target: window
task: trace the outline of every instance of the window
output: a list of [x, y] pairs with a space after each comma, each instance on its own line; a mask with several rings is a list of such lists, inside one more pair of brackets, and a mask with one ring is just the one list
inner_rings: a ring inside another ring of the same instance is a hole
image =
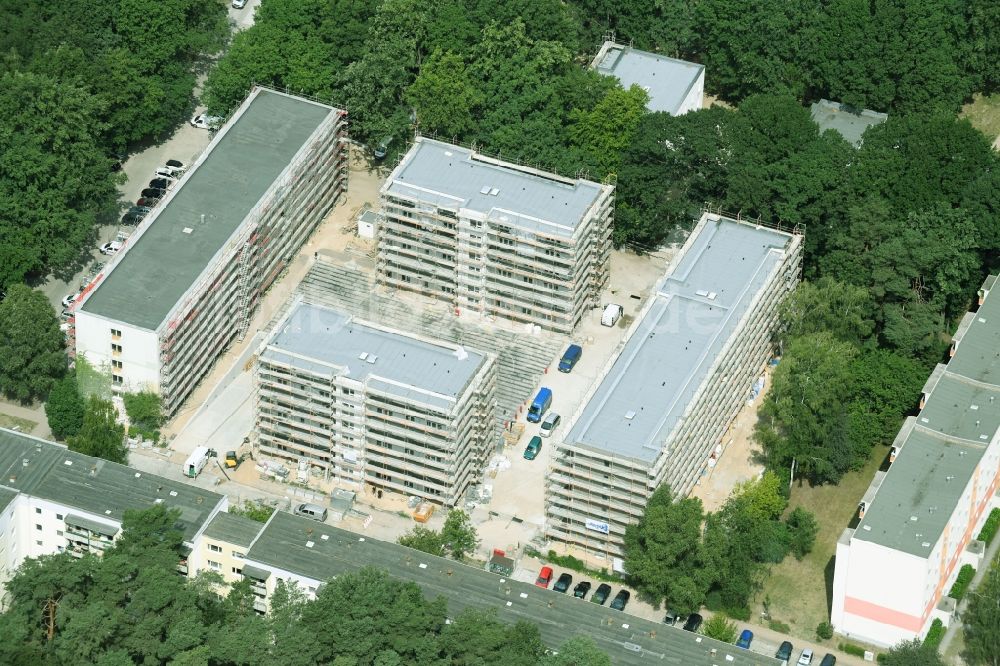
[[61, 530], [57, 530], [56, 534], [58, 535], [56, 536], [64, 536], [64, 532]]
[[210, 568], [216, 571], [220, 571], [221, 569], [221, 564], [218, 562], [210, 560], [208, 560], [208, 564]]
[[237, 567], [231, 567], [231, 572], [238, 575], [242, 575], [242, 569]]
[[43, 544], [44, 543], [40, 540], [38, 540], [35, 542], [37, 546], [42, 546]]
[[112, 347], [112, 351], [114, 354], [118, 354], [122, 353], [122, 346], [119, 344], [114, 344], [114, 343], [110, 346]]
[[62, 514], [56, 514], [57, 521], [58, 520], [63, 520], [63, 518], [64, 518]]
[[42, 512], [41, 508], [36, 507], [35, 511], [36, 513], [37, 514], [41, 514]]
[[41, 531], [43, 529], [41, 524], [36, 524], [36, 529], [37, 531]]
[[232, 551], [232, 556], [237, 559], [241, 559], [239, 560], [245, 559], [245, 554], [241, 552], [237, 551], [233, 550], [235, 551]]
[[112, 360], [111, 364], [112, 368], [120, 370], [123, 369], [123, 363], [120, 361], [116, 360]]
[[114, 385], [122, 386], [123, 382], [123, 377], [119, 375], [113, 374], [112, 375], [112, 381]]
[[122, 335], [121, 330], [117, 329], [111, 329], [111, 334], [113, 338], [121, 338]]
[[222, 547], [214, 544], [209, 544], [209, 550], [212, 552], [222, 552]]

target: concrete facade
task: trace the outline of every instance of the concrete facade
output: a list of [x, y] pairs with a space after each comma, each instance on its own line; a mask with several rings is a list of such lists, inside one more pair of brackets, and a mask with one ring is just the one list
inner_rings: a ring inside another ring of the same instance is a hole
[[76, 353], [110, 375], [115, 391], [153, 390], [161, 394], [166, 414], [173, 414], [229, 344], [244, 335], [248, 321], [262, 296], [346, 188], [346, 113], [325, 105], [257, 87], [212, 140], [211, 144], [136, 231], [76, 304]]
[[893, 445], [888, 472], [879, 472], [859, 504], [860, 521], [855, 529], [845, 529], [837, 545], [831, 618], [834, 629], [846, 636], [885, 646], [924, 636], [936, 617], [948, 624], [956, 607], [947, 594], [963, 564], [979, 567], [985, 548], [975, 540], [990, 511], [1000, 505], [1000, 291], [997, 276], [990, 276], [979, 291], [978, 310], [966, 314], [953, 338], [950, 362], [937, 366], [922, 390], [919, 415], [907, 419]]
[[293, 305], [258, 352], [256, 366], [256, 435], [259, 451], [297, 464], [303, 461], [342, 484], [359, 489], [365, 484], [423, 498], [445, 505], [458, 505], [470, 485], [476, 482], [495, 441], [496, 384], [497, 366], [494, 355], [366, 323], [332, 309], [300, 302]]
[[676, 117], [702, 108], [704, 99], [705, 69], [702, 65], [639, 50], [610, 41], [605, 41], [591, 64], [591, 68], [604, 75], [616, 77], [626, 90], [636, 84], [645, 91], [649, 97], [646, 108], [652, 112], [665, 112]]
[[416, 292], [452, 303], [456, 308], [569, 334], [577, 325], [587, 309], [598, 306], [601, 290], [607, 281], [613, 211], [613, 186], [580, 179], [571, 179], [490, 158], [463, 147], [419, 137], [381, 189], [381, 210], [376, 233], [378, 245], [377, 276], [381, 286]]
[[592, 389], [561, 436], [556, 436], [556, 452], [546, 488], [546, 536], [603, 557], [621, 556], [625, 527], [641, 518], [650, 494], [666, 482], [677, 496], [685, 496], [703, 474], [728, 425], [746, 399], [769, 358], [779, 302], [799, 283], [802, 235], [705, 213], [608, 365], [599, 384]]

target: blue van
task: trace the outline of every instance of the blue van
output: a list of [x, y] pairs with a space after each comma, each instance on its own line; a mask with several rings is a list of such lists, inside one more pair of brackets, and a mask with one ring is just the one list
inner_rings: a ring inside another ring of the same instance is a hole
[[565, 373], [570, 373], [582, 354], [582, 349], [579, 345], [571, 344], [564, 353], [558, 365], [558, 370]]
[[527, 417], [528, 422], [536, 423], [540, 421], [544, 414], [551, 405], [552, 397], [552, 391], [548, 388], [542, 386], [528, 410]]

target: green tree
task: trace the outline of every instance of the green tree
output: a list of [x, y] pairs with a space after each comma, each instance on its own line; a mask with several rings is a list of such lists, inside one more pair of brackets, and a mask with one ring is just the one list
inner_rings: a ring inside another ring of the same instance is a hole
[[49, 427], [54, 437], [59, 440], [64, 440], [77, 434], [82, 426], [84, 413], [84, 402], [79, 393], [75, 372], [71, 371], [55, 383], [50, 391], [45, 404], [45, 410]]
[[704, 516], [701, 501], [696, 498], [675, 498], [668, 485], [662, 485], [654, 492], [647, 503], [646, 510], [638, 522], [627, 527], [624, 539], [624, 557], [630, 581], [644, 598], [657, 605], [663, 602], [679, 613], [693, 612], [699, 607], [712, 580], [712, 573], [706, 565], [702, 552], [701, 533]]
[[512, 664], [524, 666], [535, 666], [544, 651], [538, 628], [532, 624], [522, 621], [509, 625], [498, 621], [495, 609], [465, 609], [441, 632], [440, 651], [451, 664]]
[[444, 548], [453, 559], [460, 560], [474, 552], [478, 544], [478, 535], [470, 517], [466, 512], [459, 509], [450, 510], [440, 533], [440, 538]]
[[968, 604], [962, 616], [964, 631], [964, 650], [961, 657], [971, 666], [1000, 666], [1000, 573], [999, 560], [995, 559], [991, 569], [977, 589], [968, 593]]
[[128, 393], [123, 396], [124, 405], [129, 421], [129, 431], [158, 443], [160, 434], [159, 429], [164, 421], [161, 404], [161, 399], [159, 394], [149, 391], [144, 391], [137, 393]]
[[405, 96], [406, 100], [416, 111], [417, 120], [421, 128], [444, 137], [462, 137], [474, 128], [473, 112], [481, 102], [481, 97], [471, 82], [461, 56], [451, 52], [435, 51], [421, 67], [419, 76], [407, 90]]
[[591, 109], [586, 111], [575, 109], [570, 113], [569, 137], [573, 144], [581, 150], [594, 171], [593, 176], [600, 179], [611, 173], [617, 173], [620, 168], [623, 151], [629, 146], [642, 118], [646, 113], [645, 106], [649, 98], [648, 94], [636, 84], [626, 90], [616, 87], [612, 89]]
[[899, 430], [905, 414], [915, 408], [920, 390], [926, 380], [927, 370], [925, 366], [914, 359], [903, 357], [888, 350], [876, 349], [857, 356], [851, 364], [852, 394], [848, 409], [850, 439], [860, 447], [891, 444]]
[[874, 332], [874, 322], [871, 318], [875, 307], [866, 288], [837, 281], [825, 275], [817, 280], [803, 282], [779, 305], [784, 340], [827, 331], [840, 341], [861, 345], [870, 339]]
[[538, 663], [542, 666], [611, 666], [611, 658], [599, 649], [591, 638], [581, 635], [571, 638], [561, 645], [555, 653], [546, 654]]
[[442, 557], [446, 554], [444, 542], [440, 533], [427, 527], [417, 525], [411, 530], [398, 538], [397, 543], [417, 550]]
[[920, 639], [902, 642], [882, 655], [882, 666], [947, 666], [933, 646], [924, 645]]
[[734, 643], [737, 638], [737, 627], [723, 612], [716, 612], [704, 623], [701, 629], [704, 634], [709, 637], [727, 643]]
[[6, 296], [0, 304], [0, 390], [7, 397], [25, 403], [46, 396], [56, 383], [66, 373], [66, 359], [63, 335], [54, 311], [43, 294], [23, 285], [13, 285], [7, 291]]
[[788, 530], [790, 550], [797, 560], [802, 560], [812, 549], [819, 531], [819, 526], [813, 514], [802, 507], [796, 507], [790, 513], [786, 521]]
[[128, 452], [124, 442], [125, 432], [124, 426], [118, 423], [116, 410], [111, 402], [91, 395], [86, 403], [81, 427], [77, 435], [68, 440], [70, 450], [124, 464], [127, 460]]

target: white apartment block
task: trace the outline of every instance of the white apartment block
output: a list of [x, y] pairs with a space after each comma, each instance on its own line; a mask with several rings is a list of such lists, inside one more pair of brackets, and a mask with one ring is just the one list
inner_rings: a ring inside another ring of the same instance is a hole
[[620, 557], [626, 526], [639, 520], [654, 489], [667, 482], [676, 495], [686, 496], [704, 473], [725, 432], [747, 398], [770, 357], [778, 305], [799, 282], [802, 236], [705, 212], [605, 370], [601, 381], [592, 388], [561, 437], [556, 433], [556, 449], [546, 485], [546, 536], [602, 557]]
[[616, 77], [626, 90], [636, 84], [645, 91], [649, 97], [646, 108], [651, 112], [665, 112], [673, 116], [679, 116], [703, 107], [705, 76], [705, 66], [624, 46], [607, 40], [602, 46], [591, 64], [591, 68], [604, 75]]
[[859, 506], [861, 520], [855, 529], [845, 529], [837, 545], [831, 618], [834, 629], [845, 636], [884, 646], [924, 636], [936, 617], [947, 624], [955, 612], [954, 600], [946, 596], [962, 565], [980, 566], [985, 548], [976, 538], [989, 512], [1000, 505], [1000, 294], [998, 276], [990, 276], [979, 291], [978, 310], [966, 314], [954, 336], [948, 364], [938, 364], [923, 388], [918, 416], [907, 418], [892, 447], [889, 471], [877, 473]]
[[346, 112], [319, 103], [256, 87], [182, 178], [145, 219], [75, 305], [76, 354], [110, 375], [113, 390], [160, 392], [166, 413], [172, 414], [208, 372], [225, 347], [245, 334], [249, 321], [265, 290], [292, 260], [307, 237], [324, 218], [347, 186]]
[[608, 280], [614, 186], [581, 179], [571, 179], [487, 157], [466, 148], [419, 137], [382, 187], [380, 217], [377, 232], [377, 273], [379, 285], [419, 293], [452, 303], [458, 312], [471, 312], [536, 326], [561, 333], [571, 333], [588, 309], [600, 305], [600, 292]]
[[365, 484], [423, 498], [440, 504], [455, 505], [462, 501], [469, 486], [476, 482], [496, 441], [495, 422], [497, 365], [494, 355], [370, 324], [332, 309], [297, 301], [275, 327], [270, 338], [263, 343], [256, 362], [256, 439], [260, 452], [298, 464], [302, 461], [343, 485], [359, 489]]
[[6, 605], [4, 585], [25, 559], [68, 551], [78, 557], [88, 553], [99, 554], [111, 546], [120, 533], [124, 514], [128, 510], [149, 508], [157, 504], [180, 511], [179, 525], [183, 532], [185, 545], [192, 551], [188, 559], [179, 564], [179, 572], [186, 574], [203, 566], [193, 547], [202, 529], [216, 514], [226, 510], [229, 502], [225, 496], [118, 464], [72, 452], [61, 445], [0, 428], [0, 588], [0, 610]]

